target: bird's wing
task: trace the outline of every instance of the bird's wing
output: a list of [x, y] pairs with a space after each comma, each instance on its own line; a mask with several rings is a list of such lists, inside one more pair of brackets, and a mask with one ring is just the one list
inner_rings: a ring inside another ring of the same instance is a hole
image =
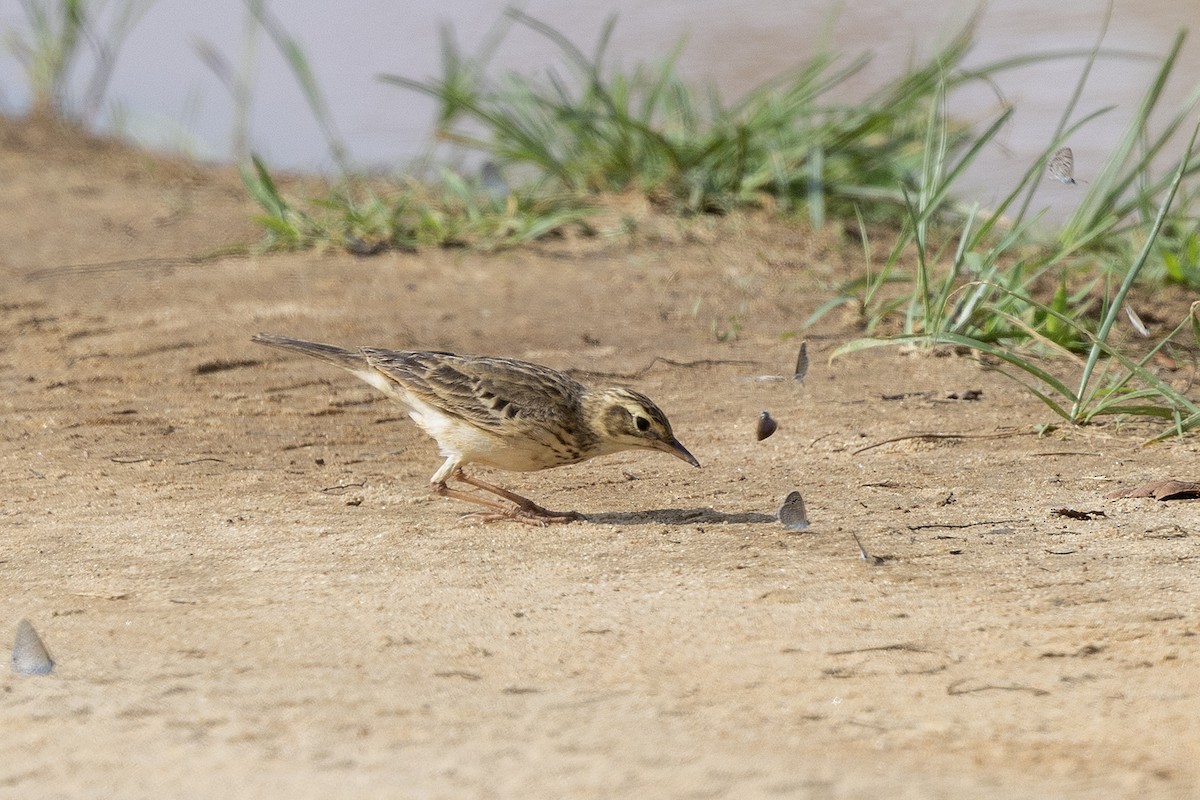
[[488, 431], [501, 433], [511, 429], [514, 420], [535, 425], [546, 422], [573, 423], [579, 414], [579, 402], [585, 387], [566, 375], [544, 366], [511, 359], [465, 356], [433, 351], [401, 352], [364, 348], [363, 352], [370, 366], [426, 403]]

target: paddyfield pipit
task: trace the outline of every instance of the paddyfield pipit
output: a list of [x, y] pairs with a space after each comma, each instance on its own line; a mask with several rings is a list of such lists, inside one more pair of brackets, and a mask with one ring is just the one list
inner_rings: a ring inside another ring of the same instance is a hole
[[[539, 525], [582, 518], [576, 511], [552, 512], [524, 497], [463, 473], [464, 465], [476, 464], [514, 471], [533, 471], [575, 463], [622, 450], [643, 448], [666, 452], [699, 468], [699, 463], [675, 437], [666, 415], [644, 394], [625, 388], [591, 389], [558, 370], [515, 359], [461, 355], [432, 351], [394, 351], [372, 348], [351, 349], [268, 334], [256, 334], [253, 342], [307, 355], [343, 367], [400, 403], [423, 431], [436, 440], [445, 461], [431, 478], [431, 489], [436, 495], [483, 505], [490, 509], [475, 516], [486, 521], [509, 519]], [[451, 478], [508, 501], [448, 487]]]

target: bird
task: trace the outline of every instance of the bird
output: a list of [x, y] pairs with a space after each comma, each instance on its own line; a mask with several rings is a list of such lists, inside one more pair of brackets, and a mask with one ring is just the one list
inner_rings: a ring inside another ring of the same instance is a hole
[[[463, 355], [442, 351], [397, 351], [368, 347], [353, 349], [260, 332], [250, 339], [256, 343], [308, 356], [344, 368], [404, 406], [415, 423], [436, 442], [445, 461], [430, 479], [431, 490], [437, 496], [478, 504], [489, 510], [467, 515], [485, 522], [509, 520], [535, 525], [584, 519], [577, 511], [551, 511], [523, 496], [464, 473], [465, 465], [479, 465], [511, 471], [534, 471], [576, 463], [624, 450], [647, 449], [668, 453], [698, 468], [701, 463], [678, 441], [664, 412], [644, 394], [624, 387], [591, 388], [560, 371], [531, 362], [501, 357]], [[449, 486], [451, 478], [500, 499]]]

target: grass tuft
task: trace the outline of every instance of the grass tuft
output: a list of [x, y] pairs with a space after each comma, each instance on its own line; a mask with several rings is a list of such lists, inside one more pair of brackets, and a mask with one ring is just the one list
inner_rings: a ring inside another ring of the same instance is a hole
[[[1174, 342], [1186, 328], [1200, 334], [1195, 308], [1164, 337], [1138, 355], [1114, 333], [1130, 291], [1156, 256], [1185, 281], [1196, 251], [1188, 251], [1197, 232], [1191, 194], [1181, 189], [1200, 166], [1194, 156], [1200, 122], [1166, 177], [1152, 178], [1151, 162], [1196, 107], [1195, 94], [1168, 123], [1164, 133], [1150, 139], [1148, 121], [1183, 40], [1177, 37], [1131, 127], [1126, 142], [1142, 141], [1146, 147], [1135, 160], [1127, 146], [1119, 147], [1075, 214], [1052, 246], [1038, 245], [1029, 228], [1039, 217], [1026, 218], [1027, 200], [1012, 220], [1000, 215], [1023, 194], [1028, 199], [1057, 140], [996, 210], [982, 217], [972, 211], [955, 227], [930, 236], [929, 223], [948, 200], [948, 180], [964, 162], [949, 162], [942, 132], [932, 119], [918, 192], [907, 198], [907, 218], [884, 269], [844, 288], [842, 299], [857, 298], [869, 335], [838, 348], [836, 356], [885, 345], [951, 346], [973, 350], [1007, 366], [1003, 370], [1070, 424], [1085, 424], [1115, 414], [1166, 420], [1170, 436], [1200, 427], [1198, 407], [1186, 394], [1158, 376], [1150, 366], [1151, 359]], [[1047, 356], [1076, 366], [1075, 379], [1063, 378]], [[898, 275], [897, 267], [906, 253], [916, 262], [912, 275]], [[896, 276], [908, 292], [881, 291], [885, 283]], [[996, 130], [994, 125], [976, 143], [982, 143]], [[835, 303], [827, 303], [818, 313], [826, 313]]]
[[[31, 115], [44, 118], [75, 119], [85, 123], [93, 122], [101, 109], [119, 52], [128, 35], [156, 0], [115, 0], [111, 4], [105, 0], [19, 0], [25, 21], [25, 29], [12, 28], [4, 32], [4, 47], [21, 64], [31, 96]], [[73, 98], [70, 91], [72, 77], [77, 69], [89, 68], [82, 95]]]
[[437, 182], [369, 185], [360, 180], [346, 179], [326, 195], [309, 201], [304, 210], [282, 193], [261, 160], [253, 156], [250, 167], [242, 169], [242, 178], [248, 192], [264, 212], [257, 220], [267, 234], [263, 248], [294, 250], [317, 246], [340, 247], [364, 256], [392, 249], [411, 250], [426, 246], [467, 247], [486, 251], [514, 246], [563, 232], [573, 225], [584, 229], [592, 208], [512, 191], [499, 194], [482, 180], [469, 180], [445, 168]]
[[[903, 188], [913, 186], [929, 111], [941, 87], [981, 77], [956, 70], [972, 42], [973, 26], [967, 26], [925, 64], [905, 73], [858, 104], [846, 104], [835, 96], [870, 60], [865, 55], [844, 64], [825, 51], [729, 104], [712, 87], [692, 88], [677, 73], [680, 45], [661, 63], [621, 72], [605, 67], [606, 51], [617, 20], [609, 18], [590, 56], [553, 27], [513, 7], [478, 58], [464, 56], [448, 32], [443, 36], [443, 75], [423, 81], [395, 75], [381, 75], [383, 81], [431, 96], [439, 102], [438, 139], [475, 150], [502, 165], [528, 168], [540, 185], [579, 196], [637, 190], [671, 212], [722, 212], [749, 206], [804, 211], [817, 227], [828, 217], [852, 215], [857, 205], [868, 218], [895, 216], [903, 204]], [[550, 41], [560, 53], [563, 73], [553, 69], [536, 78], [514, 73], [490, 76], [487, 64], [510, 25], [525, 27]], [[953, 149], [968, 141], [966, 126], [950, 126], [948, 145]]]

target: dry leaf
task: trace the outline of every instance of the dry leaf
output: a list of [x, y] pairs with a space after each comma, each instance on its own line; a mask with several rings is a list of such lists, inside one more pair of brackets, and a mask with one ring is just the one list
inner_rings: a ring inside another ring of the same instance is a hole
[[1161, 480], [1142, 485], [1134, 488], [1116, 490], [1105, 495], [1107, 499], [1151, 497], [1161, 501], [1171, 499], [1194, 498], [1200, 497], [1200, 483], [1194, 482], [1174, 480]]

